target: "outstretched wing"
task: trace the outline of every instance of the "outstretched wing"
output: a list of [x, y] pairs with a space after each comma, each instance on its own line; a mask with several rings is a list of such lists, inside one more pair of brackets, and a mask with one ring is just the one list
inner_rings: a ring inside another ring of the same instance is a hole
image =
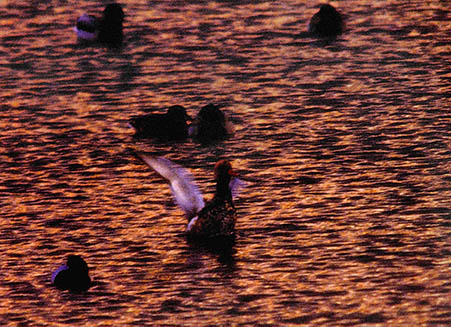
[[192, 175], [184, 168], [162, 157], [156, 157], [148, 156], [138, 153], [136, 154], [150, 167], [157, 172], [157, 173], [168, 181], [176, 203], [185, 213], [188, 219], [190, 219], [195, 216], [204, 206], [204, 202], [202, 194], [195, 183]]
[[229, 183], [229, 187], [231, 191], [232, 195], [232, 198], [235, 199], [238, 197], [242, 189], [247, 186], [247, 183], [237, 177], [232, 177], [232, 178]]

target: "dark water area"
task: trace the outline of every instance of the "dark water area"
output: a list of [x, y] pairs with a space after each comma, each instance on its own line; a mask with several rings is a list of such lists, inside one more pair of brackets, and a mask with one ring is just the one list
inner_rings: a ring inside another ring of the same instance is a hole
[[[350, 1], [332, 2], [346, 17], [346, 32], [334, 41], [317, 40], [305, 34], [309, 19], [319, 9], [314, 3], [295, 1], [124, 1], [125, 35], [123, 48], [79, 45], [72, 27], [83, 12], [100, 13], [106, 2], [0, 1], [0, 205], [0, 326], [451, 326], [450, 293], [451, 143], [450, 84], [451, 22], [449, 1]], [[214, 192], [213, 167], [217, 159], [228, 158], [240, 174], [251, 180], [237, 199], [237, 241], [229, 253], [219, 253], [185, 240], [186, 219], [174, 203], [167, 183], [132, 154], [134, 150], [164, 156], [190, 169], [207, 199]], [[127, 125], [128, 119], [141, 113], [162, 112], [171, 105], [184, 105], [192, 117], [207, 103], [219, 104], [234, 123], [236, 133], [227, 140], [204, 146], [192, 140], [168, 143], [136, 139]], [[70, 252], [80, 254], [87, 260], [94, 284], [86, 294], [73, 294], [50, 287], [50, 276]]]

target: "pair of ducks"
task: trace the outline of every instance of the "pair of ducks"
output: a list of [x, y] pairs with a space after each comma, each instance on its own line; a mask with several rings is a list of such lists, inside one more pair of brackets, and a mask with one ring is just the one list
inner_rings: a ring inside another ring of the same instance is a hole
[[[123, 38], [123, 29], [124, 13], [120, 4], [114, 3], [106, 6], [103, 13], [103, 16], [99, 19], [91, 15], [85, 14], [78, 18], [75, 29], [79, 40], [86, 42], [98, 41], [105, 44], [116, 45], [121, 45]], [[343, 32], [344, 26], [343, 20], [339, 12], [332, 6], [328, 4], [322, 4], [320, 9], [312, 18], [309, 23], [308, 32], [315, 36], [327, 38], [331, 38], [335, 37]]]
[[186, 122], [191, 120], [184, 107], [179, 105], [176, 105], [168, 108], [167, 113], [163, 114], [151, 114], [143, 115], [130, 119], [129, 126], [135, 129], [135, 136], [145, 138], [154, 138], [167, 141], [176, 140], [184, 140], [189, 136], [203, 143], [224, 139], [233, 132], [233, 128], [230, 122], [226, 118], [217, 105], [209, 104], [201, 108], [191, 125]]
[[[165, 158], [148, 156], [141, 154], [137, 155], [160, 175], [169, 181], [170, 187], [177, 203], [184, 211], [188, 222], [186, 231], [189, 238], [204, 241], [214, 241], [217, 246], [219, 242], [227, 242], [234, 238], [235, 234], [236, 211], [232, 199], [232, 193], [244, 183], [238, 178], [231, 165], [227, 160], [221, 160], [216, 163], [214, 170], [216, 189], [213, 199], [205, 203], [201, 193], [193, 180], [192, 176], [187, 170]], [[91, 285], [88, 266], [80, 255], [68, 255], [67, 263], [59, 267], [52, 275], [52, 284], [61, 289], [73, 292], [85, 292]]]

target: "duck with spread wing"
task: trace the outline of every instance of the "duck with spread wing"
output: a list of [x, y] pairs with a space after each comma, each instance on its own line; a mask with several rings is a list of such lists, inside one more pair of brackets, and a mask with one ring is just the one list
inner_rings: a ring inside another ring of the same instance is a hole
[[186, 233], [191, 239], [208, 240], [212, 240], [216, 238], [231, 237], [235, 237], [236, 210], [233, 201], [233, 195], [239, 188], [244, 186], [244, 182], [237, 177], [237, 173], [233, 170], [230, 162], [226, 160], [220, 160], [215, 164], [214, 171], [216, 186], [216, 190], [213, 198], [205, 203], [202, 194], [196, 184], [192, 175], [184, 168], [163, 157], [155, 157], [137, 153], [138, 157], [161, 176], [168, 181], [176, 203], [184, 211], [188, 221]]

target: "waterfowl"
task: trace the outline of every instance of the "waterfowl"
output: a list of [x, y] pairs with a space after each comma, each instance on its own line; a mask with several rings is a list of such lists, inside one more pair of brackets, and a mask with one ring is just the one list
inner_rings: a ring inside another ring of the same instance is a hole
[[219, 140], [225, 139], [232, 131], [232, 127], [219, 107], [213, 104], [209, 104], [201, 108], [199, 112], [190, 126], [189, 131], [189, 135], [193, 138], [203, 143]]
[[226, 160], [220, 160], [215, 164], [214, 173], [216, 184], [216, 191], [213, 197], [210, 201], [204, 202], [202, 194], [195, 183], [191, 174], [184, 168], [176, 164], [165, 158], [148, 156], [137, 153], [138, 156], [150, 167], [169, 182], [170, 187], [176, 203], [184, 211], [188, 221], [186, 232], [189, 239], [196, 240], [209, 240], [229, 238], [233, 238], [235, 234], [236, 210], [233, 202], [232, 195], [238, 188], [244, 186], [243, 182], [237, 178], [237, 174], [233, 170], [230, 162]]
[[316, 36], [323, 37], [334, 37], [342, 33], [344, 28], [342, 16], [340, 14], [332, 5], [328, 4], [322, 4], [319, 11], [311, 18], [308, 29], [310, 33]]
[[91, 285], [91, 280], [89, 276], [89, 272], [88, 265], [82, 257], [78, 255], [69, 255], [66, 263], [58, 268], [52, 275], [51, 280], [52, 284], [59, 288], [64, 290], [68, 290], [72, 292], [82, 292], [87, 290]]
[[114, 3], [112, 4], [108, 4], [104, 9], [102, 18], [98, 19], [92, 15], [84, 14], [77, 19], [75, 30], [80, 41], [90, 42], [97, 41], [108, 44], [118, 44], [122, 43], [123, 37], [123, 27], [124, 13], [120, 4]]
[[188, 137], [188, 126], [187, 121], [192, 119], [187, 115], [186, 110], [183, 106], [176, 105], [168, 108], [167, 113], [161, 114], [148, 114], [132, 118], [129, 122], [129, 126], [135, 129], [135, 134], [137, 137], [150, 138], [155, 138], [163, 140], [180, 140]]

